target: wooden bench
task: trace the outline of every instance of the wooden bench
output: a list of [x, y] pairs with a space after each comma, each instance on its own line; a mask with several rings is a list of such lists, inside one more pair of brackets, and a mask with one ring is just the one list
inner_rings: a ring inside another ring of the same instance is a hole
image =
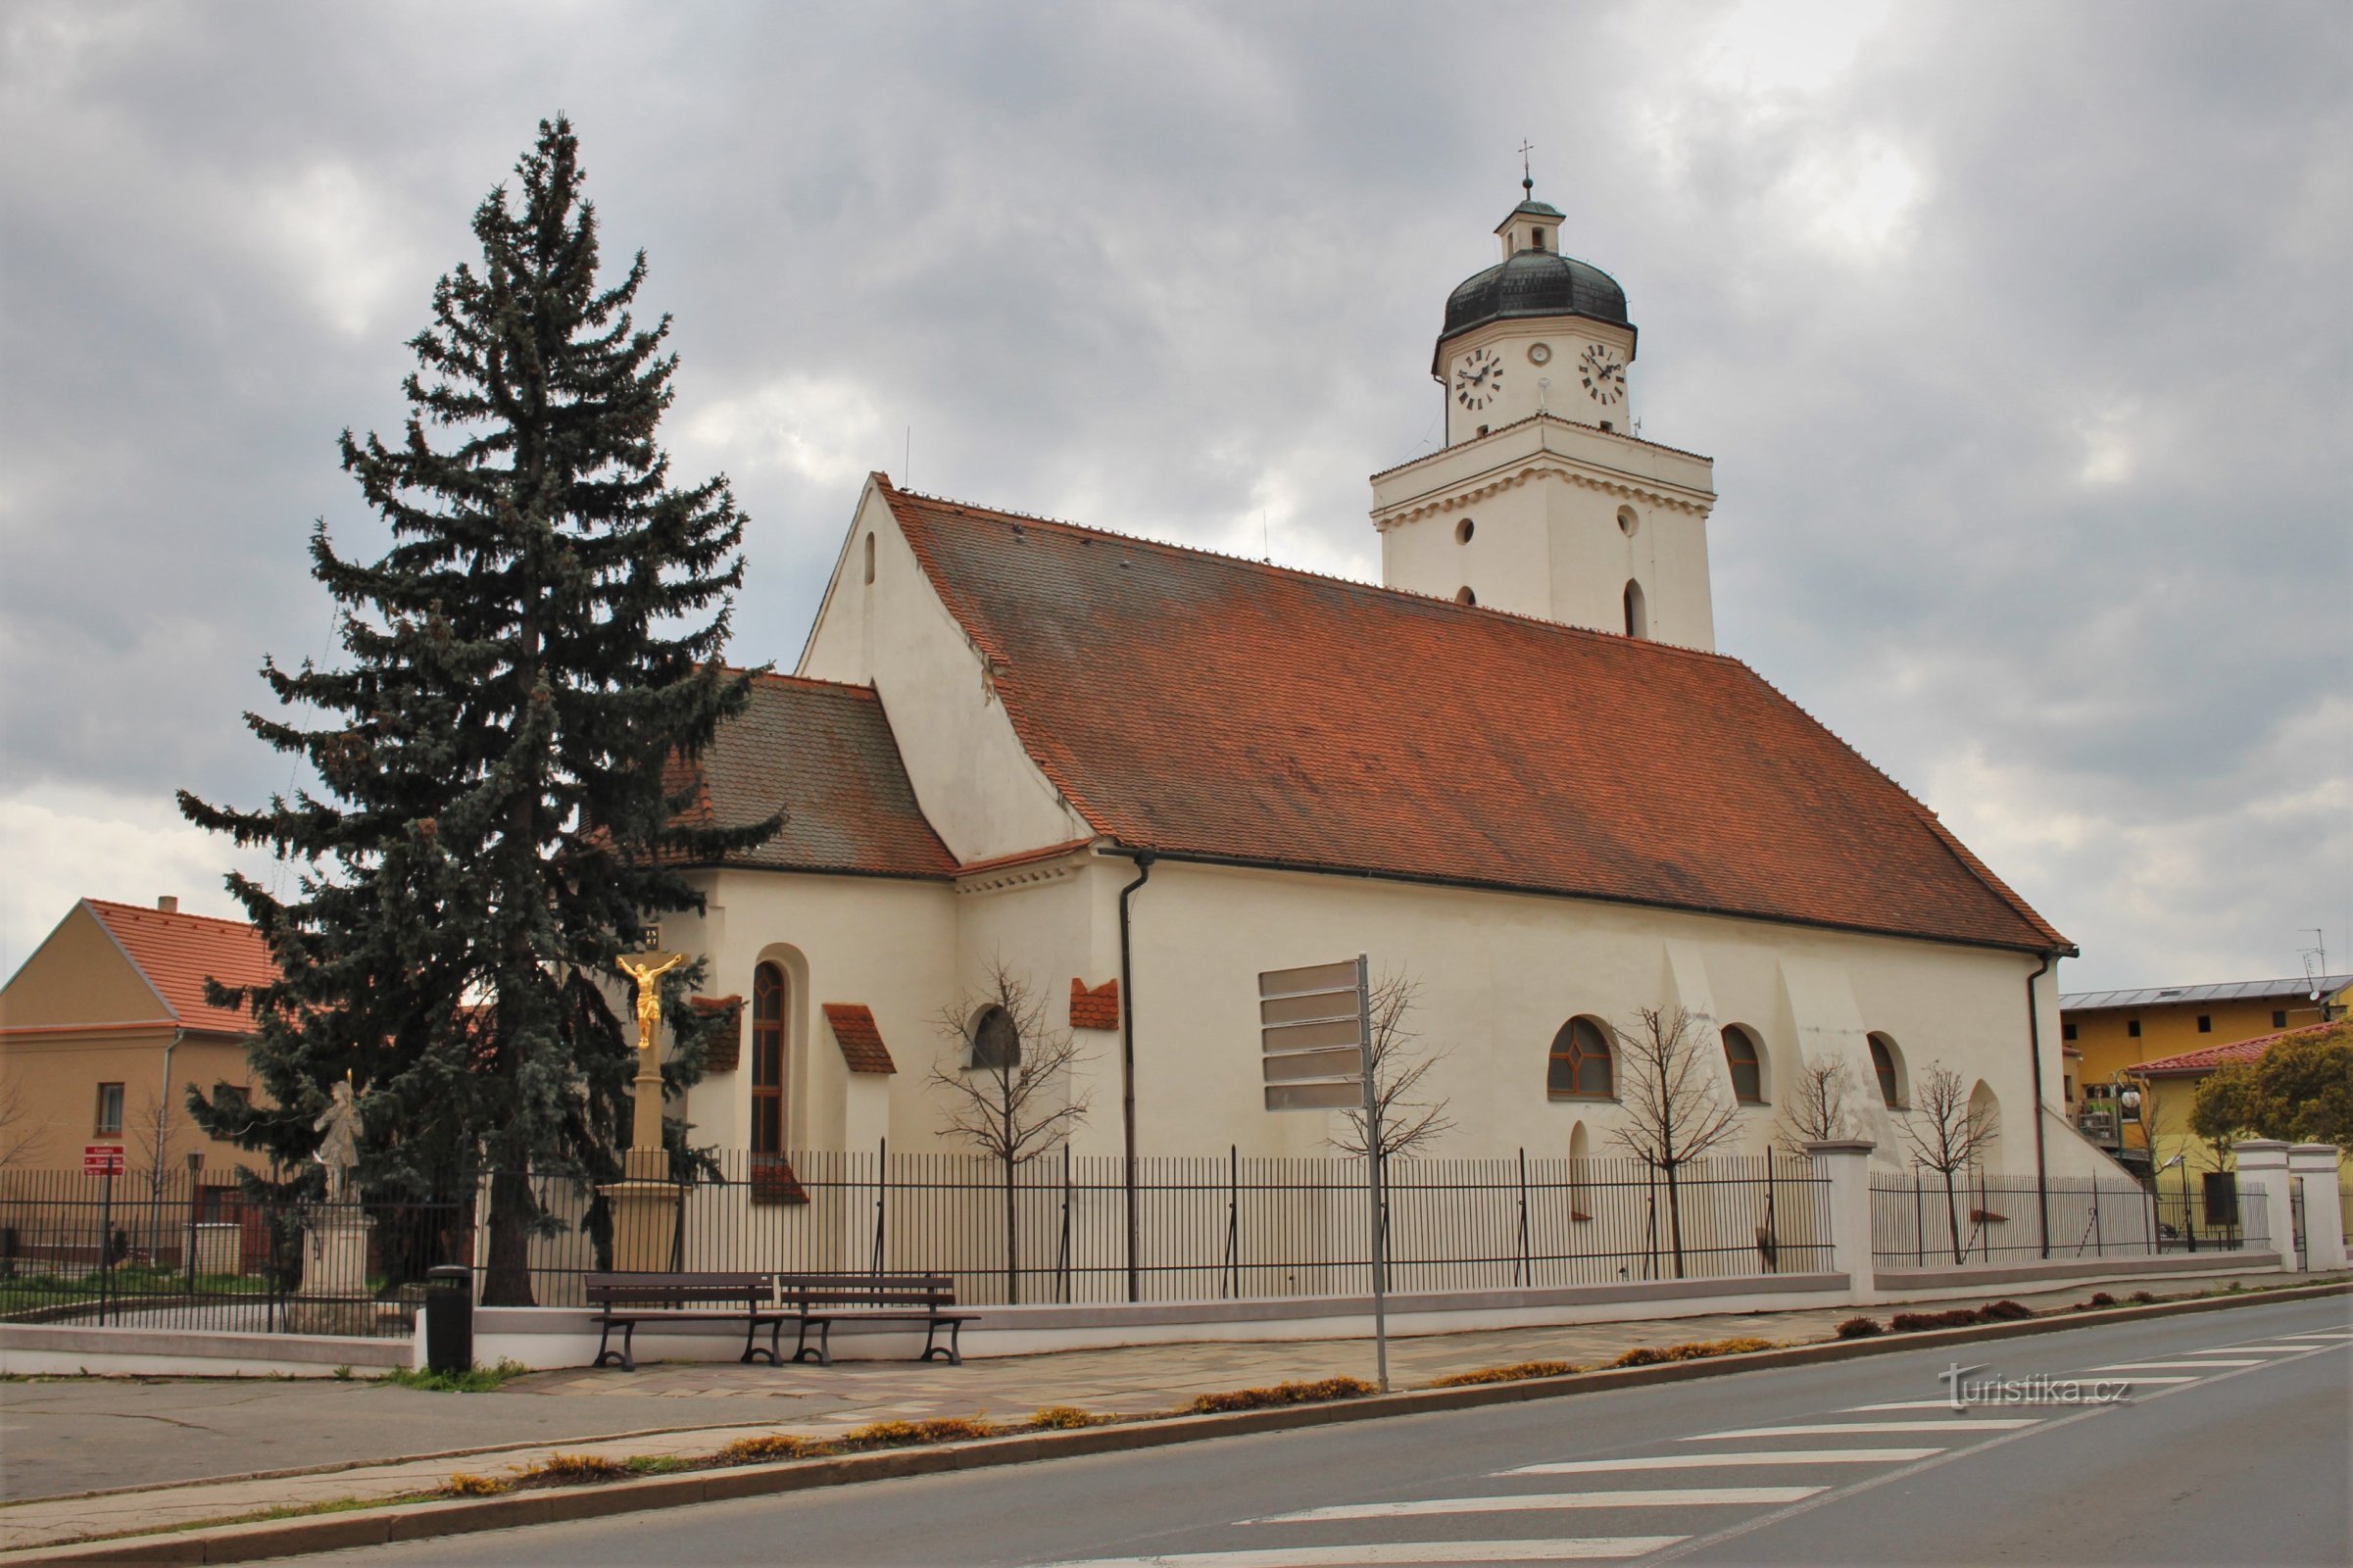
[[[748, 1337], [740, 1361], [749, 1362], [763, 1354], [770, 1365], [780, 1364], [780, 1329], [792, 1314], [774, 1307], [769, 1275], [758, 1273], [590, 1273], [585, 1278], [585, 1294], [601, 1328], [600, 1347], [594, 1365], [601, 1368], [614, 1358], [624, 1370], [634, 1371], [633, 1334], [640, 1322], [744, 1321]], [[623, 1332], [619, 1348], [609, 1348], [613, 1329]], [[770, 1344], [759, 1347], [756, 1336], [765, 1326]]]
[[[927, 1361], [940, 1357], [960, 1366], [960, 1327], [979, 1313], [956, 1310], [954, 1282], [948, 1275], [893, 1273], [776, 1274], [777, 1297], [783, 1313], [798, 1320], [799, 1332], [794, 1359], [797, 1363], [812, 1357], [820, 1364], [831, 1365], [829, 1332], [836, 1321], [922, 1321], [926, 1326], [926, 1343], [920, 1358]], [[948, 1342], [939, 1343], [940, 1329], [948, 1329]], [[816, 1329], [815, 1344], [809, 1344], [809, 1330]]]

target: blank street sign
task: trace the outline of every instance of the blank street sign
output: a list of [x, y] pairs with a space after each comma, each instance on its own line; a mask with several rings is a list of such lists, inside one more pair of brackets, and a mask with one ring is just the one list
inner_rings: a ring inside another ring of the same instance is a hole
[[1357, 962], [1342, 961], [1260, 973], [1259, 980], [1264, 1102], [1269, 1110], [1352, 1108], [1362, 1105], [1364, 1028]]

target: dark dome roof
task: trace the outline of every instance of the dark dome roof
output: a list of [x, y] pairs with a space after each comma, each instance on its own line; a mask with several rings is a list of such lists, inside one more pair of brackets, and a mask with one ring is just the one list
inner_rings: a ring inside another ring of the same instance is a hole
[[1621, 285], [1600, 270], [1551, 251], [1524, 250], [1465, 280], [1453, 290], [1446, 304], [1442, 340], [1498, 318], [1574, 315], [1621, 325], [1630, 325]]

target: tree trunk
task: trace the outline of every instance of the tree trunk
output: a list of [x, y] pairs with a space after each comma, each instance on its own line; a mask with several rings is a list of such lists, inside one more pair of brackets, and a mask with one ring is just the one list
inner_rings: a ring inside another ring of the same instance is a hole
[[485, 1306], [535, 1306], [528, 1269], [528, 1248], [534, 1208], [527, 1173], [501, 1170], [492, 1176], [488, 1253], [482, 1301]]
[[1005, 1267], [1008, 1304], [1018, 1302], [1017, 1206], [1016, 1200], [1015, 1162], [1008, 1158], [1004, 1161], [1003, 1175], [1005, 1204]]
[[1680, 1199], [1676, 1164], [1670, 1164], [1665, 1167], [1668, 1200], [1670, 1232], [1676, 1279], [1684, 1279], [1686, 1272], [1685, 1256], [1680, 1208]]
[[1965, 1261], [1962, 1239], [1958, 1226], [1958, 1214], [1952, 1169], [1942, 1171], [1944, 1190], [1947, 1201], [1948, 1227], [1954, 1262], [1959, 1265]]

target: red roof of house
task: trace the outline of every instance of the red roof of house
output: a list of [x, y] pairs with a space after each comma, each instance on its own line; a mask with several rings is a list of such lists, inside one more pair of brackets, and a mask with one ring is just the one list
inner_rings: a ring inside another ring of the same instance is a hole
[[2344, 1027], [2342, 1021], [2314, 1024], [2210, 1047], [2141, 1063], [2127, 1069], [2130, 1074], [2144, 1076], [2201, 1075], [2227, 1064], [2260, 1059], [2272, 1046], [2286, 1039], [2319, 1034]]
[[882, 1038], [870, 1008], [866, 1004], [823, 1004], [822, 1008], [850, 1070], [855, 1073], [891, 1074], [896, 1072], [895, 1063]]
[[[786, 817], [779, 832], [763, 844], [729, 858], [727, 863], [765, 868], [947, 879], [957, 871], [957, 862], [919, 809], [881, 704], [870, 689], [774, 674], [754, 675], [746, 710], [721, 724], [700, 762], [701, 799], [685, 815], [701, 823], [756, 823], [782, 808]], [[673, 764], [668, 784], [674, 790], [687, 780], [681, 766]]]
[[1098, 832], [1160, 853], [1590, 897], [2033, 951], [2064, 949], [2067, 942], [1957, 842], [1934, 814], [1740, 662], [1727, 658], [902, 492], [875, 476], [934, 588], [992, 665], [992, 684], [1030, 756]]
[[230, 986], [264, 985], [277, 980], [279, 974], [257, 929], [248, 923], [85, 898], [83, 902], [161, 996], [176, 1021], [185, 1029], [242, 1035], [251, 1030], [250, 1016], [238, 1010], [213, 1006], [205, 998], [205, 981], [209, 977]]

